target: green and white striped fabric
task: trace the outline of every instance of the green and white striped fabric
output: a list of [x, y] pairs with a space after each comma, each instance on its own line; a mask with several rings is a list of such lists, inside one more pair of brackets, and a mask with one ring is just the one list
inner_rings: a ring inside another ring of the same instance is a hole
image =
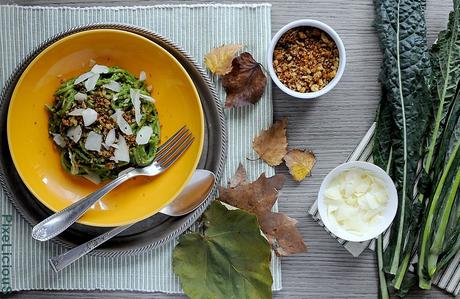
[[[40, 43], [52, 36], [71, 27], [99, 22], [114, 22], [130, 24], [147, 28], [168, 38], [180, 45], [201, 63], [205, 53], [214, 47], [229, 43], [238, 43], [246, 45], [246, 49], [252, 53], [256, 60], [265, 63], [267, 46], [271, 37], [270, 4], [244, 5], [213, 5], [170, 5], [143, 7], [94, 7], [88, 8], [0, 6], [0, 86], [4, 85], [8, 77], [21, 60]], [[59, 273], [53, 273], [48, 264], [48, 258], [64, 251], [59, 246], [49, 242], [42, 243], [32, 240], [30, 226], [22, 219], [2, 193], [0, 197], [0, 206], [2, 225], [11, 224], [11, 240], [3, 240], [1, 244], [11, 243], [11, 247], [7, 246], [11, 256], [3, 262], [2, 270], [2, 288], [11, 287], [13, 291], [38, 289], [123, 290], [134, 290], [150, 292], [156, 291], [175, 293], [181, 292], [179, 281], [171, 270], [171, 253], [174, 247], [174, 241], [162, 247], [136, 256], [115, 258], [85, 257]], [[272, 104], [271, 87], [269, 83], [261, 101], [256, 106], [226, 111], [229, 147], [227, 164], [222, 183], [233, 174], [239, 162], [246, 162], [246, 157], [254, 155], [251, 146], [253, 137], [272, 123]], [[254, 179], [263, 172], [273, 176], [275, 170], [261, 162], [250, 162], [245, 165], [249, 178]], [[281, 290], [281, 269], [279, 260], [275, 255], [272, 260], [272, 271], [274, 279], [273, 290]], [[218, 79], [213, 78], [222, 101], [226, 98]], [[13, 220], [9, 223], [9, 214]], [[6, 264], [6, 260], [10, 260], [10, 264]]]
[[[436, 277], [433, 282], [434, 284], [450, 293], [458, 295], [460, 291], [460, 251], [453, 259], [449, 265], [449, 266]], [[374, 123], [348, 158], [347, 161], [365, 161], [372, 162], [372, 149], [374, 133], [376, 124]], [[331, 235], [334, 238], [350, 252], [354, 257], [358, 257], [367, 247], [374, 251], [375, 245], [375, 240], [362, 242], [352, 242], [346, 241], [337, 237], [328, 231]], [[308, 212], [313, 216], [311, 217], [327, 230], [321, 220], [318, 210], [317, 201], [315, 201]], [[387, 246], [389, 239], [389, 229], [384, 233], [383, 244], [385, 248]]]

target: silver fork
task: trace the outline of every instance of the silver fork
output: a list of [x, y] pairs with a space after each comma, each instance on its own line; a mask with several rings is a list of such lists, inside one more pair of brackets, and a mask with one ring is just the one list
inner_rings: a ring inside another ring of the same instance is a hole
[[74, 223], [96, 202], [112, 190], [127, 180], [137, 176], [155, 176], [165, 171], [184, 153], [193, 142], [194, 138], [192, 134], [186, 126], [184, 126], [163, 144], [159, 148], [158, 152], [152, 164], [143, 168], [132, 168], [128, 169], [122, 173], [115, 179], [99, 189], [62, 210], [52, 215], [33, 227], [32, 234], [33, 238], [40, 241], [46, 241], [58, 235], [69, 227]]

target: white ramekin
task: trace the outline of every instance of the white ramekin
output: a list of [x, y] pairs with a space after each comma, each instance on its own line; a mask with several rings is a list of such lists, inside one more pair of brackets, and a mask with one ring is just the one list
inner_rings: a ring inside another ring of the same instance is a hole
[[[326, 176], [321, 185], [318, 195], [318, 210], [322, 221], [328, 230], [339, 238], [349, 241], [358, 242], [366, 241], [375, 238], [386, 230], [392, 222], [396, 214], [398, 206], [398, 195], [394, 183], [387, 173], [379, 167], [371, 163], [359, 161], [352, 161], [340, 165], [334, 169]], [[381, 180], [383, 183], [388, 195], [388, 203], [383, 214], [383, 221], [378, 224], [373, 230], [365, 234], [358, 236], [347, 231], [339, 226], [333, 224], [330, 220], [327, 211], [324, 194], [326, 189], [334, 178], [342, 172], [352, 168], [359, 168], [368, 171]]]
[[[346, 54], [344, 45], [338, 34], [328, 25], [319, 21], [310, 19], [302, 19], [300, 20], [294, 21], [286, 25], [279, 30], [272, 39], [269, 46], [267, 59], [268, 71], [272, 79], [281, 90], [287, 94], [300, 99], [311, 99], [316, 98], [325, 94], [334, 88], [341, 78], [344, 72], [346, 61]], [[281, 82], [278, 78], [273, 67], [273, 55], [275, 46], [282, 35], [290, 29], [304, 26], [315, 27], [329, 34], [329, 35], [334, 41], [337, 46], [339, 53], [339, 67], [336, 76], [324, 87], [321, 90], [314, 92], [301, 93], [290, 89]]]

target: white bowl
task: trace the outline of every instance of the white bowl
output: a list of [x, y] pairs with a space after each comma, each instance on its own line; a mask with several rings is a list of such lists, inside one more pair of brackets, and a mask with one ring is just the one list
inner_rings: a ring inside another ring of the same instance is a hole
[[[304, 99], [310, 99], [322, 96], [334, 88], [341, 78], [345, 70], [346, 58], [346, 54], [344, 45], [338, 34], [328, 25], [319, 21], [308, 19], [301, 19], [290, 23], [281, 28], [275, 35], [271, 41], [268, 50], [268, 57], [267, 63], [268, 67], [268, 71], [272, 79], [279, 88], [284, 92], [294, 97]], [[290, 29], [304, 26], [315, 27], [329, 34], [329, 35], [334, 41], [337, 46], [339, 53], [339, 67], [335, 77], [324, 87], [321, 90], [314, 92], [301, 93], [290, 89], [281, 82], [275, 72], [273, 65], [273, 55], [275, 46], [282, 35]]]
[[[396, 214], [398, 205], [398, 195], [394, 183], [387, 173], [379, 167], [371, 163], [359, 161], [353, 161], [342, 164], [335, 168], [326, 176], [321, 185], [318, 195], [318, 209], [322, 221], [328, 230], [339, 238], [349, 241], [358, 242], [366, 241], [375, 238], [386, 230], [392, 222]], [[388, 201], [383, 214], [383, 220], [375, 226], [373, 230], [358, 236], [349, 232], [337, 225], [333, 225], [328, 216], [324, 193], [326, 189], [334, 178], [344, 171], [353, 168], [359, 168], [368, 171], [373, 175], [381, 180], [383, 183], [388, 195]]]

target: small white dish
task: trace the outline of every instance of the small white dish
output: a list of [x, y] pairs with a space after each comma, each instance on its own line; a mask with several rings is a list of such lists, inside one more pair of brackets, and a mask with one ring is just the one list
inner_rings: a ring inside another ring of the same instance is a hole
[[[342, 164], [335, 168], [326, 176], [321, 185], [318, 195], [318, 206], [319, 214], [323, 223], [329, 231], [338, 237], [345, 240], [355, 242], [361, 242], [370, 240], [375, 238], [386, 230], [392, 222], [396, 214], [398, 206], [398, 196], [396, 188], [393, 181], [387, 173], [379, 167], [371, 163], [359, 161], [353, 161]], [[359, 236], [351, 233], [339, 226], [333, 224], [328, 215], [325, 200], [325, 189], [330, 185], [331, 181], [341, 173], [351, 168], [359, 168], [367, 171], [382, 181], [388, 196], [388, 202], [383, 213], [383, 221], [377, 223], [373, 229]]]
[[[268, 51], [267, 63], [270, 76], [277, 86], [285, 93], [294, 97], [302, 99], [312, 99], [324, 95], [335, 87], [344, 73], [346, 61], [346, 54], [344, 44], [339, 36], [331, 27], [324, 23], [316, 20], [308, 19], [302, 19], [300, 20], [294, 21], [286, 25], [279, 30], [272, 39], [269, 46]], [[339, 67], [336, 76], [323, 88], [318, 91], [303, 93], [295, 91], [289, 88], [282, 83], [277, 76], [273, 67], [273, 55], [275, 47], [278, 41], [284, 33], [293, 28], [300, 27], [304, 27], [304, 26], [317, 28], [327, 33], [334, 41], [337, 46], [339, 53]]]

